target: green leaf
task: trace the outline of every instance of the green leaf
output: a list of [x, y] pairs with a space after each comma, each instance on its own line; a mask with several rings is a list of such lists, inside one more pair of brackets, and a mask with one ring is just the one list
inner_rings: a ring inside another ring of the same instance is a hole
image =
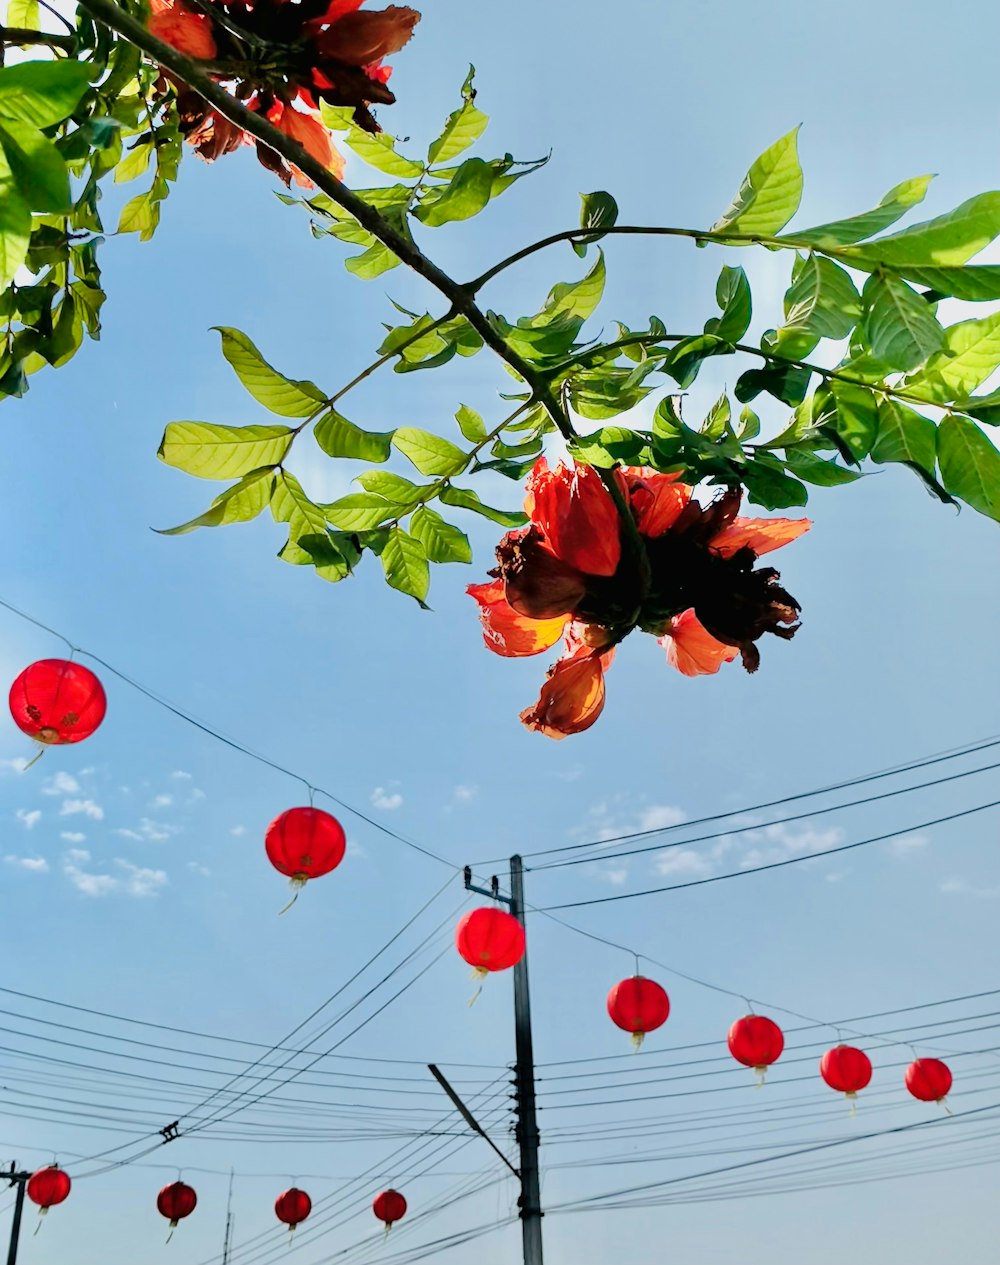
[[[286, 470], [278, 470], [269, 504], [276, 523], [287, 523], [289, 527], [289, 540], [279, 556], [289, 562], [301, 562], [299, 541], [304, 536], [324, 536], [326, 532], [326, 520], [324, 508], [316, 504], [307, 496], [298, 480]], [[302, 549], [307, 561], [313, 561], [309, 551]]]
[[611, 468], [618, 463], [633, 464], [648, 442], [649, 436], [618, 426], [604, 426], [589, 434], [576, 437], [571, 447], [572, 454], [588, 464], [602, 468]]
[[987, 301], [1000, 299], [1000, 265], [972, 265], [951, 267], [897, 267], [893, 270], [909, 281], [929, 287], [936, 295], [952, 297], [967, 301]]
[[973, 197], [951, 212], [913, 226], [899, 233], [857, 246], [846, 247], [839, 254], [851, 264], [858, 266], [884, 264], [894, 267], [963, 265], [1000, 235], [1000, 192], [990, 192]]
[[53, 142], [36, 129], [25, 124], [7, 120], [0, 127], [0, 142], [19, 195], [33, 211], [58, 213], [69, 211], [71, 205], [69, 178], [66, 164]]
[[947, 491], [994, 520], [1000, 520], [1000, 452], [975, 424], [965, 419], [949, 415], [943, 419], [938, 428], [937, 441], [937, 452], [943, 484]]
[[409, 508], [395, 503], [383, 496], [372, 492], [350, 494], [321, 507], [327, 520], [336, 527], [349, 532], [361, 532], [371, 530], [385, 522], [398, 517]]
[[781, 462], [769, 454], [760, 454], [755, 460], [746, 463], [741, 471], [750, 502], [772, 510], [804, 505], [808, 502], [808, 491], [801, 482], [785, 473], [781, 466]]
[[746, 333], [752, 318], [752, 300], [750, 287], [743, 268], [726, 266], [722, 268], [716, 287], [716, 298], [723, 315], [718, 318], [712, 318], [706, 323], [704, 332], [731, 342], [739, 342]]
[[746, 404], [740, 412], [740, 428], [738, 434], [739, 440], [744, 442], [754, 439], [760, 434], [761, 422], [757, 413]]
[[293, 432], [285, 426], [260, 426], [234, 427], [198, 422], [173, 422], [167, 426], [158, 451], [159, 458], [167, 464], [200, 478], [223, 479], [246, 474], [261, 467], [273, 467], [280, 463], [289, 448]]
[[514, 528], [524, 525], [528, 520], [526, 515], [519, 511], [506, 511], [492, 507], [482, 502], [474, 491], [447, 485], [439, 494], [440, 501], [446, 504], [475, 512], [507, 528]]
[[323, 124], [331, 130], [347, 132], [345, 141], [352, 151], [374, 168], [387, 174], [409, 179], [421, 176], [425, 166], [396, 152], [396, 139], [383, 131], [373, 135], [353, 123], [353, 110], [349, 107], [332, 107], [325, 102], [321, 102], [320, 111]]
[[865, 213], [790, 234], [786, 240], [827, 249], [855, 243], [882, 231], [898, 221], [915, 205], [922, 201], [933, 176], [926, 175], [902, 182], [887, 193], [875, 209]]
[[798, 405], [805, 398], [811, 378], [811, 371], [791, 364], [769, 363], [766, 368], [747, 370], [736, 382], [734, 393], [739, 403], [746, 403], [754, 399], [762, 392], [766, 392], [790, 406]]
[[153, 143], [145, 142], [136, 145], [130, 151], [117, 165], [114, 172], [114, 183], [124, 183], [136, 178], [145, 172], [154, 151]]
[[836, 380], [832, 380], [830, 386], [836, 406], [835, 416], [828, 424], [835, 432], [856, 462], [860, 463], [869, 453], [877, 437], [879, 428], [876, 396], [871, 391]]
[[436, 564], [449, 562], [472, 563], [472, 552], [468, 537], [458, 528], [447, 522], [438, 514], [422, 505], [412, 515], [409, 526], [412, 534], [421, 544], [428, 559]]
[[316, 385], [309, 381], [291, 380], [274, 369], [263, 357], [251, 340], [241, 331], [228, 327], [215, 327], [221, 335], [223, 354], [235, 371], [240, 381], [250, 394], [267, 409], [281, 416], [293, 418], [304, 418], [318, 411], [318, 406], [325, 404], [325, 396]]
[[13, 186], [12, 181], [0, 171], [0, 288], [4, 289], [11, 284], [18, 270], [25, 262], [30, 241], [32, 220], [30, 209]]
[[488, 433], [485, 423], [479, 413], [465, 405], [461, 405], [455, 415], [455, 419], [464, 438], [474, 444], [478, 444], [486, 440]]
[[410, 480], [390, 471], [370, 470], [357, 475], [356, 481], [367, 491], [375, 493], [405, 509], [411, 509], [423, 499], [428, 488], [432, 488], [434, 484], [419, 486]]
[[460, 108], [450, 114], [440, 135], [429, 147], [427, 160], [430, 164], [447, 162], [464, 151], [477, 140], [484, 131], [490, 118], [475, 106], [474, 102], [476, 94], [473, 84], [475, 69], [471, 67], [462, 88], [463, 103]]
[[274, 480], [274, 467], [267, 467], [248, 474], [232, 487], [227, 489], [217, 497], [203, 514], [185, 523], [171, 529], [154, 529], [159, 534], [171, 536], [185, 534], [200, 527], [213, 527], [249, 521], [258, 516], [268, 504]]
[[706, 416], [700, 429], [700, 434], [709, 439], [718, 440], [728, 433], [732, 434], [731, 425], [731, 408], [728, 395], [724, 392], [712, 407]]
[[933, 479], [936, 465], [936, 427], [932, 421], [892, 398], [880, 400], [878, 404], [878, 433], [870, 455], [877, 463], [899, 462], [907, 464]]
[[661, 363], [662, 371], [675, 379], [682, 388], [688, 388], [696, 378], [702, 363], [705, 359], [715, 355], [730, 354], [733, 349], [728, 342], [714, 335], [704, 334], [681, 340], [667, 355]]
[[906, 371], [914, 369], [944, 345], [945, 334], [931, 306], [905, 282], [892, 274], [879, 271], [871, 276], [865, 286], [862, 297], [865, 310], [865, 332], [872, 354], [891, 368]]
[[159, 223], [160, 211], [159, 201], [151, 197], [148, 191], [133, 197], [122, 209], [117, 229], [117, 233], [139, 232], [141, 240], [146, 241], [152, 237]]
[[798, 268], [792, 284], [785, 296], [785, 313], [786, 327], [805, 329], [821, 338], [842, 339], [847, 337], [861, 316], [861, 301], [856, 288], [848, 273], [832, 261], [816, 255], [810, 255]]
[[906, 391], [934, 403], [942, 403], [970, 396], [1000, 365], [1000, 311], [979, 320], [970, 320], [948, 327], [944, 332], [944, 349], [930, 359], [926, 366], [905, 383]]
[[350, 458], [373, 462], [386, 462], [390, 455], [390, 447], [394, 432], [369, 432], [353, 424], [334, 409], [317, 421], [314, 432], [317, 443], [327, 455], [336, 458]]
[[14, 120], [42, 130], [61, 121], [72, 113], [89, 86], [90, 68], [86, 63], [70, 59], [58, 61], [36, 61], [26, 62], [0, 70], [0, 121]]
[[581, 257], [585, 256], [587, 246], [599, 240], [606, 235], [606, 230], [616, 223], [619, 211], [617, 203], [613, 196], [605, 191], [597, 191], [581, 195], [581, 228], [595, 230], [573, 240], [571, 244], [575, 252]]
[[752, 165], [731, 205], [711, 228], [710, 232], [768, 237], [778, 233], [794, 215], [800, 203], [803, 183], [802, 173], [797, 154], [797, 127], [767, 149]]
[[422, 474], [445, 477], [459, 473], [468, 465], [469, 456], [458, 447], [442, 437], [417, 428], [403, 427], [396, 430], [393, 436], [393, 444]]
[[605, 288], [606, 272], [603, 254], [598, 251], [598, 258], [586, 276], [576, 282], [557, 283], [550, 292], [540, 313], [530, 320], [534, 328], [550, 326], [574, 318], [583, 320], [592, 315], [600, 303]]
[[6, 22], [9, 27], [18, 29], [39, 30], [40, 17], [38, 0], [8, 0]]
[[399, 257], [380, 241], [376, 241], [366, 251], [345, 260], [345, 269], [362, 279], [372, 279], [398, 266], [400, 262]]
[[386, 580], [391, 587], [414, 598], [421, 607], [425, 607], [425, 600], [429, 587], [429, 568], [426, 554], [421, 542], [396, 526], [391, 531], [381, 554], [381, 558]]
[[788, 446], [785, 451], [785, 458], [788, 469], [795, 475], [806, 482], [817, 486], [830, 487], [853, 482], [862, 477], [860, 473], [845, 468], [831, 461], [820, 458], [809, 451]]
[[494, 172], [490, 164], [479, 158], [470, 158], [463, 163], [447, 186], [439, 192], [435, 189], [422, 199], [414, 212], [417, 218], [427, 226], [436, 227], [454, 221], [466, 220], [478, 214], [489, 202], [493, 192]]

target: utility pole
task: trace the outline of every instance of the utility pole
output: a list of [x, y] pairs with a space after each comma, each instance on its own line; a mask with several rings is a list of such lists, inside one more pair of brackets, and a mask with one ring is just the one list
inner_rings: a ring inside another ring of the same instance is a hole
[[[520, 1156], [518, 1172], [521, 1188], [518, 1204], [522, 1227], [523, 1265], [543, 1265], [539, 1156], [540, 1137], [537, 1122], [534, 1064], [527, 957], [527, 951], [514, 969], [515, 1053], [514, 1081], [517, 1122], [515, 1134]], [[474, 886], [470, 867], [464, 868], [465, 888], [507, 905], [512, 915], [525, 927], [522, 857], [515, 855], [510, 859], [510, 897], [501, 896], [497, 877], [492, 877], [490, 890]]]
[[9, 1181], [10, 1185], [17, 1185], [17, 1190], [7, 1260], [7, 1265], [16, 1265], [21, 1224], [25, 1197], [26, 1185], [31, 1175], [28, 1171], [20, 1172], [16, 1170], [16, 1165], [11, 1163], [10, 1170], [2, 1175]]

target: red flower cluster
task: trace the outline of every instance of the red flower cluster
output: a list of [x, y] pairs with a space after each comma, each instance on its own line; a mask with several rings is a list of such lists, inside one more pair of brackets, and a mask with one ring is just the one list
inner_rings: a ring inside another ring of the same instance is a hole
[[798, 628], [798, 603], [778, 584], [779, 574], [771, 568], [754, 569], [758, 557], [796, 539], [812, 525], [808, 520], [739, 518], [740, 489], [729, 489], [705, 507], [692, 498], [692, 489], [672, 475], [631, 468], [615, 470], [614, 477], [635, 531], [630, 530], [597, 470], [584, 466], [550, 468], [542, 457], [529, 477], [525, 505], [529, 526], [506, 534], [497, 549], [498, 564], [489, 583], [469, 585], [468, 592], [479, 604], [486, 646], [506, 658], [538, 654], [565, 638], [565, 652], [549, 671], [537, 703], [520, 715], [525, 726], [557, 739], [590, 728], [602, 711], [605, 696], [604, 675], [612, 660], [615, 646], [637, 627], [658, 637], [672, 665], [687, 676], [713, 673], [739, 654], [747, 671], [754, 672], [760, 662], [756, 642], [766, 631], [789, 640]]
[[[195, 10], [187, 0], [152, 0], [148, 28], [155, 36], [195, 59], [210, 61], [213, 77], [228, 84], [236, 97], [300, 143], [318, 161], [340, 178], [344, 163], [319, 118], [318, 102], [353, 107], [355, 123], [373, 133], [380, 131], [369, 106], [392, 103], [396, 99], [387, 86], [391, 70], [383, 60], [406, 45], [421, 14], [411, 8], [392, 5], [383, 10], [361, 12], [362, 0], [202, 0]], [[177, 89], [182, 133], [204, 159], [211, 161], [252, 139], [212, 108], [197, 92], [165, 73]], [[289, 168], [275, 151], [258, 141], [256, 147], [261, 162], [288, 183], [312, 184], [296, 168]]]

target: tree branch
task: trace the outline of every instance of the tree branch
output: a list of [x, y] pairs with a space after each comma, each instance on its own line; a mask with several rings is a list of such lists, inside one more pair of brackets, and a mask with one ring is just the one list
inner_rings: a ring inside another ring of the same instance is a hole
[[111, 0], [79, 0], [80, 6], [190, 86], [229, 121], [268, 146], [308, 176], [314, 184], [356, 219], [358, 223], [399, 257], [403, 263], [434, 286], [482, 337], [484, 342], [525, 381], [566, 439], [575, 437], [571, 423], [553, 393], [548, 379], [508, 346], [476, 304], [471, 289], [453, 279], [423, 254], [414, 242], [383, 218], [377, 210], [347, 187], [297, 143], [262, 116], [250, 110], [214, 81], [194, 60], [153, 36], [144, 26]]
[[75, 37], [71, 35], [62, 36], [32, 29], [0, 26], [0, 42], [16, 46], [33, 45], [42, 45], [62, 50], [68, 54], [74, 54], [77, 46]]

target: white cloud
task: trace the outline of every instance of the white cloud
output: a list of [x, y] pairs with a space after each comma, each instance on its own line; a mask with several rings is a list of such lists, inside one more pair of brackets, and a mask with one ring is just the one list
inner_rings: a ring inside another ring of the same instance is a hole
[[189, 861], [187, 864], [187, 868], [194, 873], [198, 875], [206, 878], [211, 876], [211, 870], [197, 862], [193, 861]]
[[161, 843], [179, 832], [176, 827], [144, 817], [136, 828], [115, 828], [114, 833], [120, 837], [137, 842]]
[[242, 825], [232, 827], [230, 833], [235, 837], [240, 837], [245, 836], [247, 832], [247, 828]]
[[85, 873], [73, 865], [64, 865], [64, 873], [70, 881], [82, 894], [93, 897], [105, 896], [118, 888], [118, 880], [109, 875], [101, 875]]
[[161, 809], [170, 807], [173, 803], [173, 795], [162, 793], [155, 796], [150, 805], [154, 809]]
[[72, 848], [65, 855], [65, 860], [72, 864], [80, 865], [88, 863], [91, 858], [90, 852], [84, 849]]
[[656, 872], [662, 876], [693, 878], [707, 877], [716, 872], [720, 860], [712, 851], [701, 853], [691, 849], [679, 848], [659, 854], [656, 861]]
[[195, 802], [203, 800], [207, 797], [205, 792], [199, 788], [193, 788], [190, 795], [188, 803]]
[[193, 775], [190, 773], [182, 770], [178, 770], [171, 773], [171, 778], [177, 780], [184, 780], [188, 781], [192, 779]]
[[64, 771], [59, 771], [42, 786], [42, 793], [49, 796], [74, 795], [80, 791], [80, 785], [76, 779]]
[[7, 864], [12, 865], [30, 872], [44, 873], [49, 871], [49, 864], [44, 858], [36, 857], [20, 857], [12, 855], [7, 855], [4, 859]]
[[601, 870], [601, 877], [606, 881], [615, 886], [623, 886], [627, 880], [629, 873], [627, 868]]
[[1000, 898], [1000, 886], [994, 887], [978, 887], [963, 878], [953, 878], [942, 883], [940, 887], [941, 893], [968, 896], [980, 899], [993, 899]]
[[165, 871], [136, 866], [124, 859], [116, 859], [115, 864], [123, 873], [123, 889], [128, 895], [143, 897], [151, 895], [169, 883], [169, 879]]
[[454, 788], [453, 793], [453, 797], [456, 802], [470, 802], [478, 796], [479, 790], [478, 786], [458, 784]]
[[843, 842], [843, 831], [836, 827], [820, 830], [808, 823], [794, 828], [782, 823], [774, 823], [742, 832], [741, 839], [750, 845], [741, 858], [740, 867], [746, 869], [804, 856], [819, 855]]
[[6, 769], [14, 772], [21, 773], [25, 770], [28, 764], [28, 760], [24, 757], [15, 757], [10, 759], [4, 759], [0, 760], [0, 769]]
[[60, 816], [84, 815], [93, 820], [104, 820], [104, 809], [91, 799], [68, 799], [63, 802], [60, 811]]
[[665, 830], [683, 823], [687, 816], [678, 806], [663, 804], [652, 804], [636, 809], [632, 805], [624, 812], [624, 796], [616, 796], [611, 804], [603, 802], [592, 807], [584, 824], [571, 832], [571, 836], [581, 841], [592, 841], [598, 843], [611, 843], [636, 832]]
[[16, 812], [16, 818], [24, 825], [26, 829], [32, 829], [42, 817], [42, 812], [39, 810], [32, 810], [18, 809]]
[[398, 792], [390, 792], [382, 787], [376, 787], [371, 796], [371, 802], [374, 807], [386, 811], [391, 811], [399, 808], [403, 803], [403, 796]]
[[77, 844], [84, 842], [87, 836], [82, 832], [72, 831], [65, 831], [60, 834], [61, 839], [68, 843]]
[[914, 834], [900, 837], [889, 842], [889, 850], [898, 857], [905, 857], [910, 855], [914, 852], [927, 847], [929, 843], [928, 837]]
[[144, 842], [144, 836], [137, 831], [127, 828], [116, 828], [113, 833], [123, 838], [138, 842]]
[[643, 810], [640, 816], [638, 829], [643, 831], [669, 828], [683, 823], [686, 819], [686, 814], [676, 806], [668, 805], [651, 805]]
[[91, 860], [90, 853], [82, 849], [71, 849], [64, 855], [63, 872], [75, 888], [86, 896], [99, 897], [117, 893], [140, 898], [153, 895], [169, 882], [166, 871], [141, 867], [121, 858], [116, 858], [114, 864], [119, 873], [93, 873], [83, 869]]

